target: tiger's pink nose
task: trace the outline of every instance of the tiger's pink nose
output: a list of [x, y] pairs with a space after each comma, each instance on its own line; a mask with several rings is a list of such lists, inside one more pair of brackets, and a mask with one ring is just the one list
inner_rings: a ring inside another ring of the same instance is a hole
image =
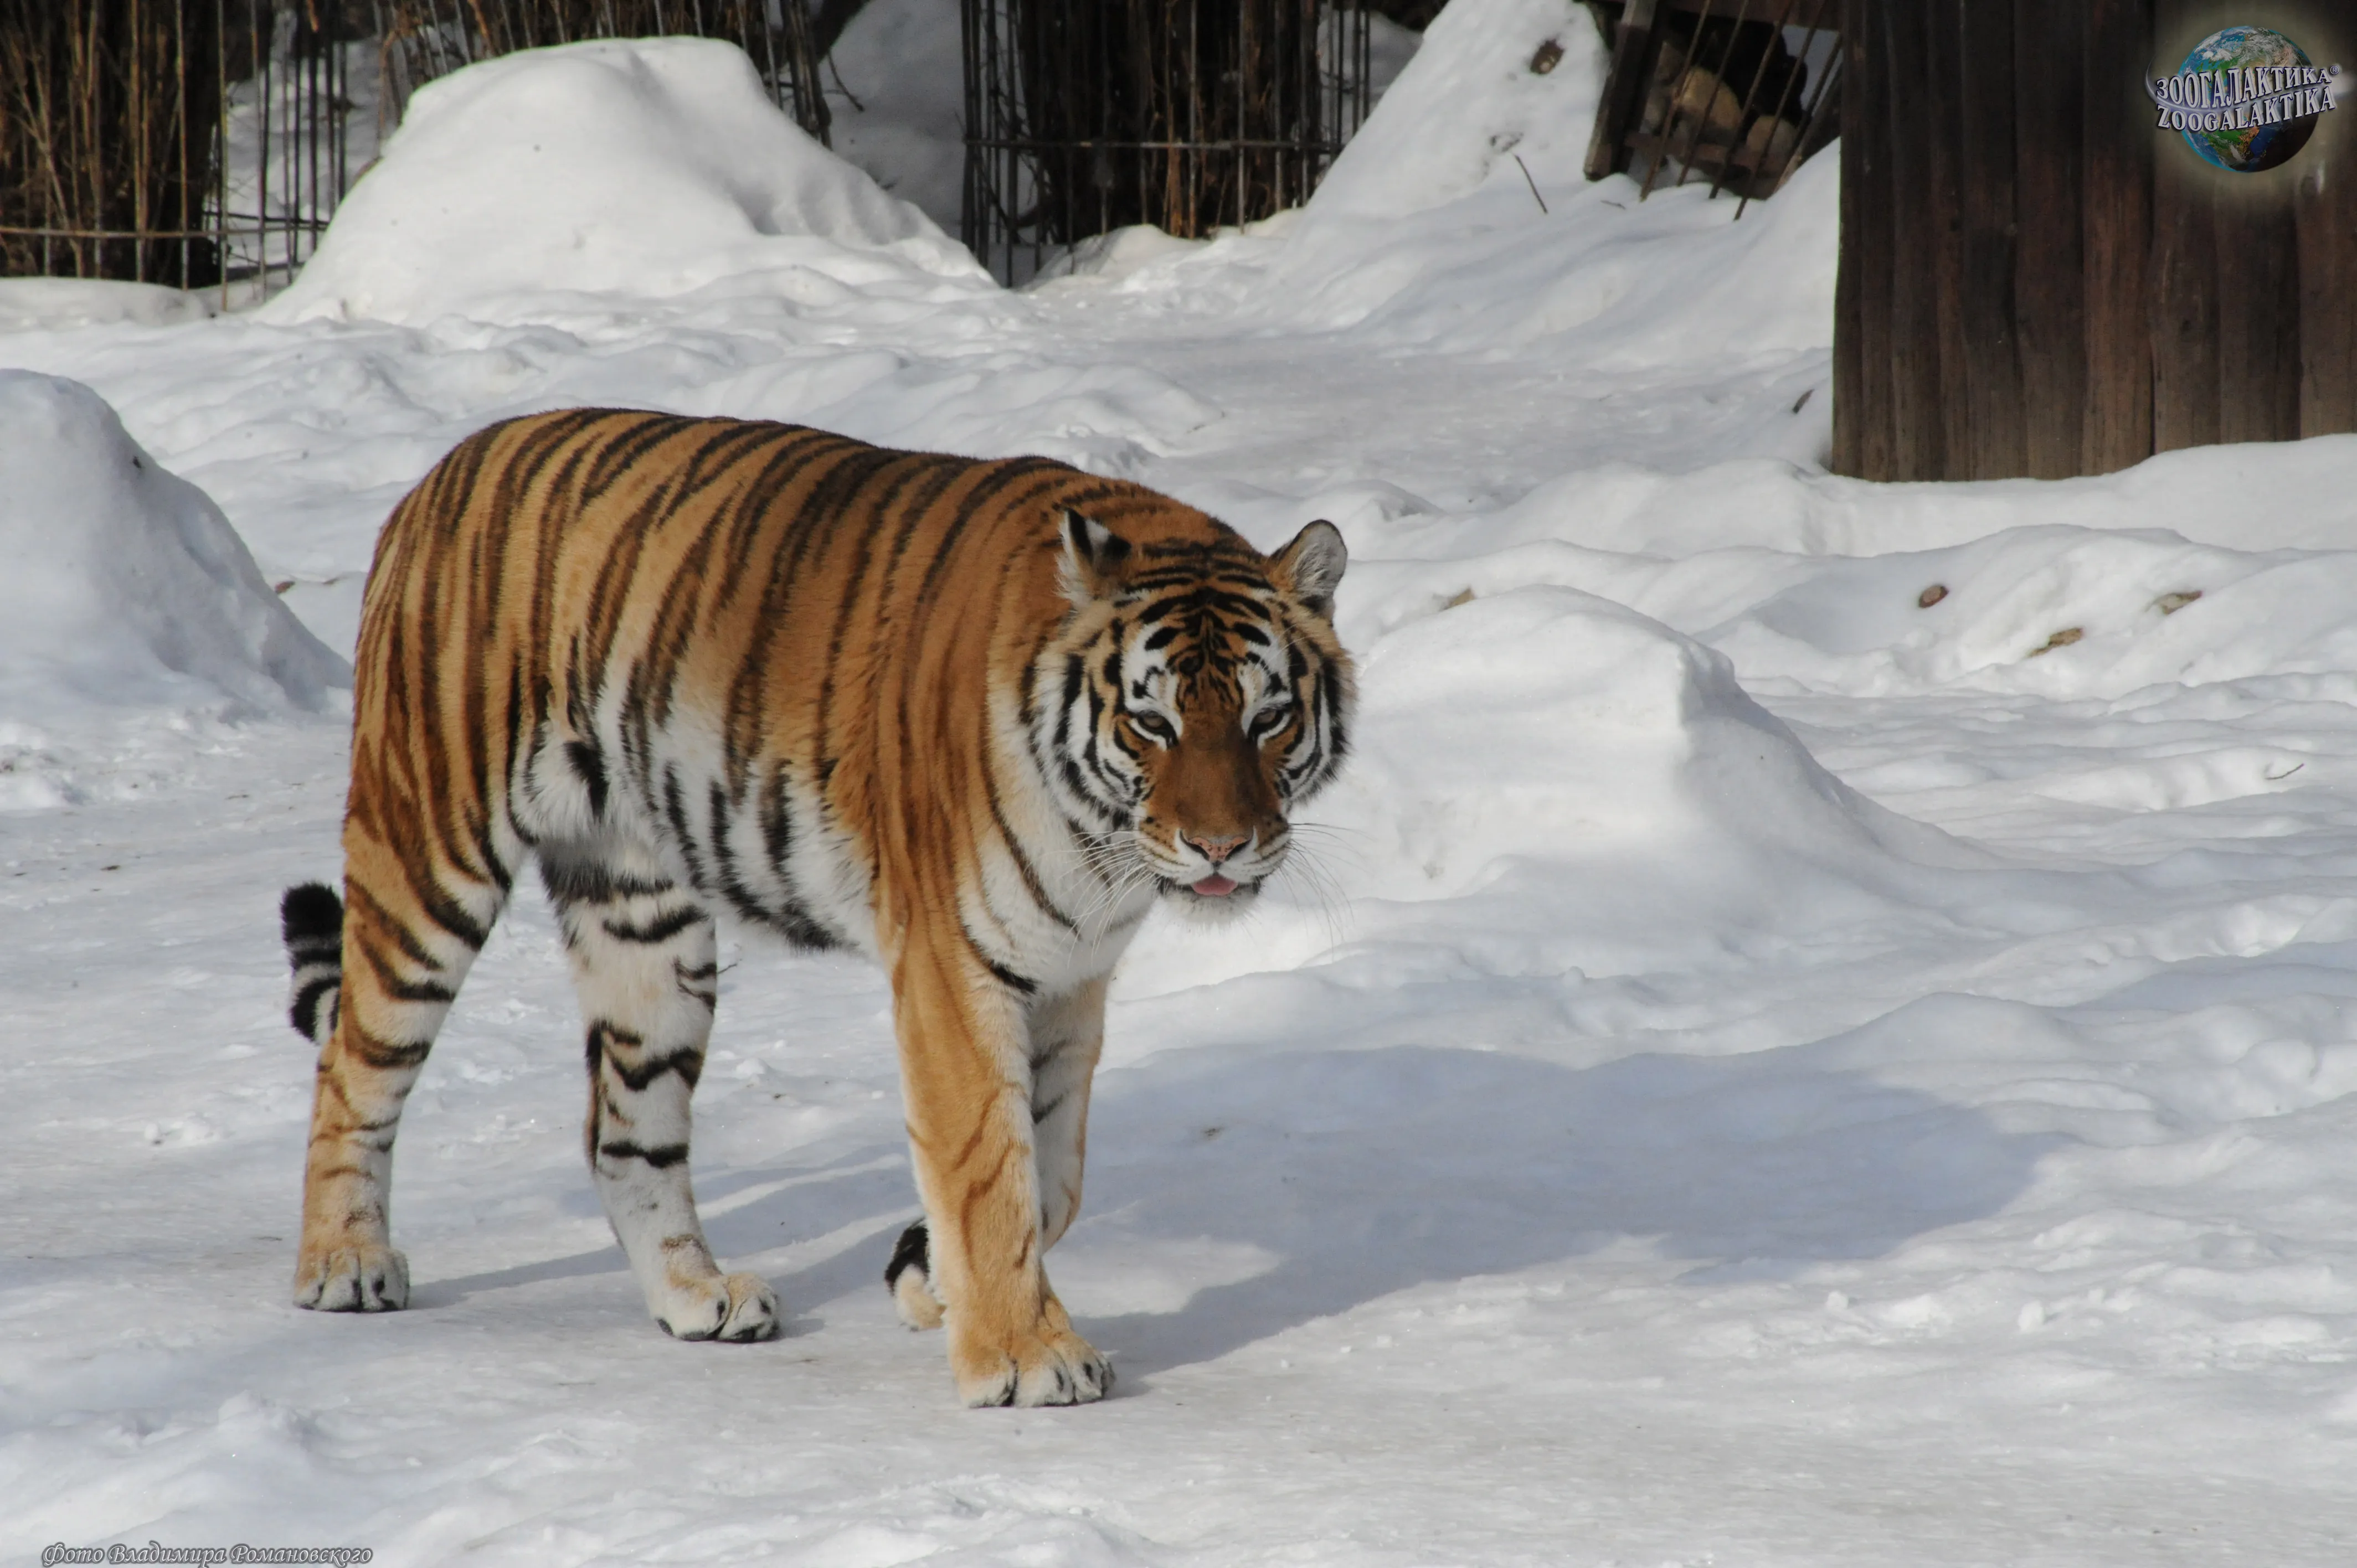
[[1204, 838], [1182, 832], [1181, 837], [1185, 843], [1198, 850], [1215, 866], [1219, 865], [1249, 841], [1249, 834], [1218, 839]]

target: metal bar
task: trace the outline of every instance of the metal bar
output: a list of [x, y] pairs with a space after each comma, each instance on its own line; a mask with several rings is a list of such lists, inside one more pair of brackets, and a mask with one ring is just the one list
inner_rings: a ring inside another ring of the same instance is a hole
[[217, 86], [213, 180], [215, 198], [215, 265], [221, 275], [221, 308], [226, 312], [230, 303], [228, 281], [229, 264], [228, 221], [230, 166], [227, 0], [214, 0]]
[[[1832, 0], [1811, 0], [1807, 13], [1809, 20], [1803, 28], [1809, 38], [1794, 71], [1789, 76], [1778, 100], [1774, 116], [1780, 120], [1791, 102], [1793, 86], [1807, 75], [1806, 59], [1820, 31], [1835, 31], [1837, 42], [1829, 58], [1826, 78], [1813, 96], [1813, 102], [1823, 103], [1824, 88], [1838, 72], [1843, 52], [1838, 46], [1838, 30], [1821, 28], [1824, 11]], [[1808, 129], [1814, 113], [1804, 106], [1803, 124], [1794, 140], [1794, 153], [1806, 145]], [[1751, 198], [1748, 190], [1739, 200], [1734, 220], [1739, 220]], [[1786, 166], [1777, 177], [1777, 187], [1790, 175], [1791, 162], [1789, 156]], [[1761, 171], [1755, 169], [1749, 185], [1756, 186]]]
[[269, 165], [270, 161], [271, 75], [268, 60], [270, 50], [260, 36], [260, 24], [256, 0], [249, 0], [249, 36], [253, 39], [255, 68], [257, 121], [259, 124], [258, 191], [256, 205], [259, 216], [256, 254], [267, 276]]
[[[1738, 155], [1749, 129], [1748, 120], [1754, 114], [1752, 101], [1774, 51], [1782, 48], [1781, 28], [1783, 11], [1788, 9], [1793, 0], [1783, 0], [1777, 22], [1771, 25], [1750, 83], [1739, 100], [1735, 132]], [[1714, 175], [1706, 199], [1714, 201], [1734, 160], [1730, 157]], [[1737, 26], [1737, 37], [1731, 39], [1720, 74], [1722, 84], [1726, 83], [1725, 64], [1731, 63], [1735, 45], [1738, 42], [1744, 17], [1739, 12]]]
[[[1711, 111], [1706, 109], [1695, 116], [1695, 130], [1685, 137], [1685, 158], [1678, 161], [1678, 178], [1670, 183], [1681, 188], [1695, 168], [1695, 150], [1702, 142], [1702, 131], [1711, 128]], [[1684, 59], [1687, 74], [1702, 67], [1702, 29], [1711, 25], [1711, 6], [1704, 5], [1701, 20], [1695, 24], [1695, 50]], [[1718, 86], [1727, 65], [1727, 54], [1735, 46], [1735, 36], [1727, 32], [1727, 48], [1718, 51], [1718, 68], [1703, 76], [1712, 85], [1706, 96], [1715, 106], [1718, 102]], [[1676, 113], [1677, 100], [1685, 97], [1685, 82], [1680, 81], [1676, 97], [1671, 97], [1671, 113]], [[1752, 0], [1738, 0], [1738, 7], [1749, 7]]]
[[[1763, 48], [1760, 61], [1744, 95], [1738, 123], [1738, 151], [1741, 135], [1748, 135], [1749, 127], [1742, 123], [1742, 116], [1757, 116], [1756, 100], [1773, 50], [1783, 48], [1783, 33], [1797, 0], [1781, 0], [1767, 48]], [[1789, 93], [1793, 77], [1805, 72], [1805, 55], [1793, 59], [1793, 70], [1788, 73], [1779, 98], [1779, 109]], [[1738, 220], [1749, 198], [1750, 186], [1759, 172], [1754, 168], [1743, 192], [1738, 194]], [[1711, 199], [1715, 199], [1728, 170], [1723, 166], [1712, 182]], [[1770, 118], [1781, 119], [1781, 112]]]

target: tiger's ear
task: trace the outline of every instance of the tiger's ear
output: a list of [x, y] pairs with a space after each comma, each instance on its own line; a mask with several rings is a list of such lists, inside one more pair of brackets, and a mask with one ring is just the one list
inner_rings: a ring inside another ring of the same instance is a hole
[[1129, 543], [1099, 522], [1069, 507], [1060, 508], [1062, 544], [1060, 581], [1066, 597], [1077, 607], [1105, 596], [1113, 590], [1116, 575], [1133, 551]]
[[1271, 559], [1280, 576], [1307, 608], [1330, 620], [1333, 596], [1348, 564], [1347, 548], [1340, 531], [1329, 521], [1320, 520], [1310, 522]]

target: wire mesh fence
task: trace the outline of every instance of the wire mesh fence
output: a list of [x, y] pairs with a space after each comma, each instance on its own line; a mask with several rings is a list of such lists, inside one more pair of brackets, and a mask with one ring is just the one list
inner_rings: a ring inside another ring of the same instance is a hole
[[395, 122], [417, 85], [477, 60], [525, 48], [603, 38], [686, 35], [733, 41], [752, 59], [778, 106], [821, 142], [830, 141], [830, 115], [818, 77], [820, 58], [803, 0], [372, 0], [376, 37], [382, 40], [385, 106]]
[[335, 209], [419, 85], [464, 65], [520, 48], [598, 38], [683, 33], [728, 39], [747, 50], [778, 104], [823, 141], [829, 127], [807, 16], [800, 0], [0, 0], [0, 274], [130, 280], [221, 290], [224, 303], [257, 296], [284, 283], [316, 247]]
[[1599, 7], [1615, 32], [1614, 50], [1585, 172], [1593, 180], [1619, 171], [1641, 181], [1641, 199], [1658, 188], [1707, 181], [1713, 199], [1723, 190], [1738, 196], [1737, 218], [1749, 200], [1770, 197], [1796, 167], [1838, 135], [1842, 57], [1839, 46], [1840, 0], [1629, 0]]
[[1322, 0], [963, 0], [966, 166], [962, 219], [965, 243], [1005, 281], [1020, 282], [1062, 246], [1130, 224], [1151, 223], [1184, 238], [1264, 218], [1306, 199], [1371, 107], [1369, 13]]

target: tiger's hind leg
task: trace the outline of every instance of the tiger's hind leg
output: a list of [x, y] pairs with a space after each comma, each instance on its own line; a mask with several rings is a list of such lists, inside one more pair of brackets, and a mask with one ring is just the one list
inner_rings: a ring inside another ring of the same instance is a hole
[[315, 884], [290, 891], [281, 911], [296, 983], [293, 1020], [320, 1047], [305, 1180], [304, 1211], [294, 1296], [296, 1305], [319, 1310], [371, 1312], [402, 1309], [408, 1298], [407, 1261], [390, 1244], [389, 1210], [392, 1155], [403, 1109], [452, 1002], [505, 901], [504, 869], [490, 882], [427, 855], [397, 854], [356, 820], [346, 832], [346, 896], [340, 905], [330, 889]]
[[759, 1340], [777, 1334], [780, 1311], [770, 1286], [751, 1273], [724, 1273], [714, 1261], [696, 1212], [689, 1175], [691, 1096], [702, 1070], [717, 992], [714, 921], [690, 894], [674, 885], [650, 852], [605, 842], [592, 846], [542, 846], [543, 876], [558, 912], [585, 1022], [590, 1092], [585, 1140], [599, 1197], [654, 1318], [669, 1334], [686, 1339]]

